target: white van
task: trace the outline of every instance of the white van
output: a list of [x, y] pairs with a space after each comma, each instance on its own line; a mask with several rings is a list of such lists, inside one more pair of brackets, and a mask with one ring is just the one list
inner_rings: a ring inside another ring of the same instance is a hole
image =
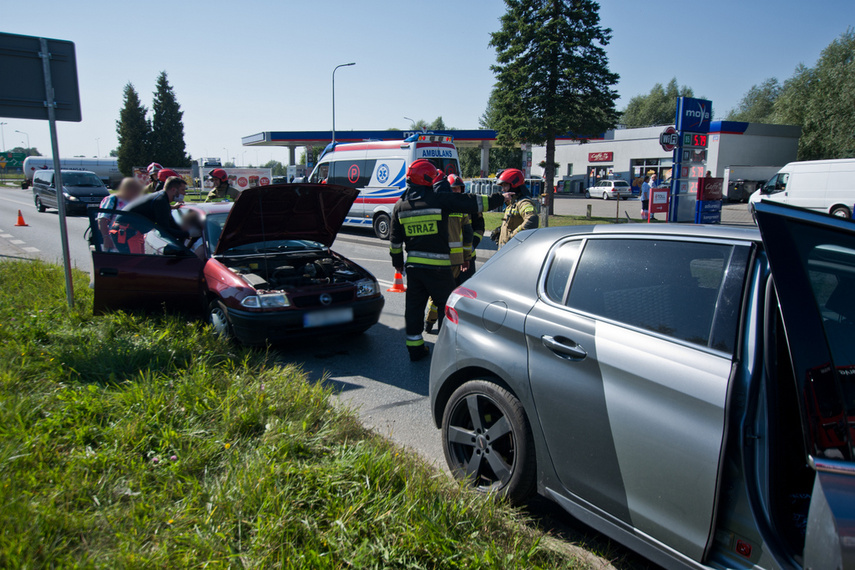
[[451, 136], [420, 133], [402, 141], [375, 141], [352, 143], [339, 143], [325, 151], [309, 178], [309, 182], [337, 184], [361, 190], [343, 225], [354, 227], [372, 227], [377, 237], [388, 240], [391, 230], [391, 211], [405, 189], [407, 168], [414, 160], [427, 159], [447, 174], [459, 174], [458, 153]]
[[772, 201], [831, 214], [840, 217], [851, 218], [855, 200], [855, 159], [839, 159], [835, 160], [825, 160], [794, 162], [787, 164], [762, 187], [751, 195], [750, 208], [753, 213], [753, 205], [761, 200]]

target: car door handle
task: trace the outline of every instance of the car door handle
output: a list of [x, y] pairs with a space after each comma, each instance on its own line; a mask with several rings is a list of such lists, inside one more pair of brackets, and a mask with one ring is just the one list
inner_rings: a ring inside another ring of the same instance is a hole
[[544, 334], [541, 338], [544, 345], [559, 357], [572, 360], [582, 360], [587, 357], [587, 352], [579, 345], [571, 340], [563, 337], [554, 337]]
[[101, 268], [99, 271], [99, 275], [103, 277], [115, 277], [119, 275], [118, 269], [114, 268]]

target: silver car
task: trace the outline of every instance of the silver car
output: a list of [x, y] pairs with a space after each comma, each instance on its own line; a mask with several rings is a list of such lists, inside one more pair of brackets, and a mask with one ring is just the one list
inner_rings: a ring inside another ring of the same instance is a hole
[[602, 197], [603, 200], [616, 199], [625, 199], [633, 197], [632, 188], [629, 183], [623, 180], [601, 180], [597, 185], [589, 189], [587, 193], [587, 197]]
[[678, 225], [627, 225], [545, 229], [520, 233], [450, 297], [432, 360], [430, 390], [432, 411], [452, 474], [481, 490], [521, 501], [535, 491], [561, 505], [573, 516], [666, 567], [709, 568], [854, 568], [855, 560], [855, 224], [829, 216], [762, 203], [755, 208], [760, 230]]

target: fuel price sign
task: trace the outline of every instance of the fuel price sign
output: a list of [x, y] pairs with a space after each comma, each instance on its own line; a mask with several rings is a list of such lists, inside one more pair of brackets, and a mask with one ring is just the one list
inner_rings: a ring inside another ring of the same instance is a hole
[[685, 132], [683, 135], [683, 142], [682, 146], [685, 148], [706, 148], [708, 145], [708, 134], [702, 133]]

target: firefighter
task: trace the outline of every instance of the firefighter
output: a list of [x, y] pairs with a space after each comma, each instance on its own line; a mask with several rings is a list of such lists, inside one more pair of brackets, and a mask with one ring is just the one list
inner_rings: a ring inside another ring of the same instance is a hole
[[521, 231], [538, 228], [539, 221], [536, 203], [531, 197], [525, 184], [524, 174], [518, 169], [507, 169], [500, 172], [497, 176], [497, 181], [503, 192], [511, 192], [513, 196], [505, 211], [501, 227], [495, 229], [491, 235], [492, 240], [497, 242], [499, 248], [506, 244], [514, 235]]
[[[452, 273], [456, 284], [460, 284], [462, 275], [468, 268], [472, 251], [473, 232], [470, 215], [458, 212], [453, 212], [448, 215], [449, 244]], [[432, 333], [434, 324], [438, 321], [438, 307], [432, 298], [429, 304], [428, 316], [425, 321], [425, 333]], [[449, 191], [457, 193], [462, 193], [455, 184], [459, 183], [462, 188], [463, 184], [458, 176], [451, 174], [447, 179], [449, 186], [443, 185], [436, 191]]]
[[[458, 280], [458, 286], [473, 276], [476, 270], [476, 251], [479, 244], [483, 237], [485, 226], [484, 218], [482, 213], [471, 215], [469, 220], [472, 230], [472, 236], [471, 253], [469, 260], [468, 267], [464, 268]], [[449, 175], [448, 180], [453, 192], [458, 193], [465, 193], [465, 185], [462, 179], [456, 175]]]
[[[393, 265], [397, 272], [403, 273], [406, 265], [408, 286], [405, 302], [406, 342], [411, 362], [421, 360], [430, 354], [422, 336], [424, 315], [428, 298], [432, 297], [436, 302], [441, 320], [447, 299], [456, 286], [451, 267], [448, 226], [449, 214], [457, 212], [473, 214], [498, 207], [503, 201], [510, 202], [514, 194], [486, 196], [460, 195], [449, 192], [435, 192], [434, 184], [438, 190], [446, 190], [450, 184], [429, 160], [421, 159], [410, 164], [407, 173], [407, 186], [400, 200], [395, 204], [392, 215], [392, 227], [390, 239], [390, 252]], [[406, 245], [406, 263], [404, 254]]]
[[163, 168], [159, 163], [153, 162], [146, 169], [149, 176], [149, 182], [143, 189], [143, 194], [150, 194], [162, 189], [162, 184], [158, 187], [160, 182], [158, 178], [158, 174]]
[[232, 200], [236, 200], [239, 194], [238, 190], [230, 186], [228, 182], [228, 174], [221, 168], [215, 168], [209, 172], [209, 176], [213, 184], [213, 188], [208, 194], [206, 198], [206, 202], [222, 201], [227, 199]]

